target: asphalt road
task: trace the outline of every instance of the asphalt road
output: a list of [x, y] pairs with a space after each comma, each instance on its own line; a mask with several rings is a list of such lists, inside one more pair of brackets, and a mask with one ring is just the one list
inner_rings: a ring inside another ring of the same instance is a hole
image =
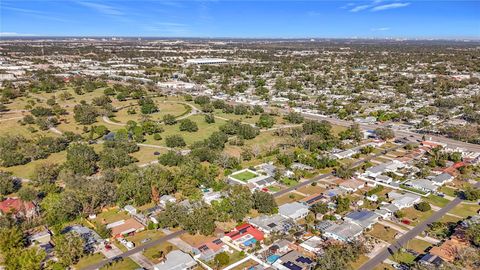
[[[136, 247], [121, 254], [116, 257], [115, 258], [122, 257], [120, 258], [125, 258], [149, 248], [153, 247], [161, 243], [165, 242], [169, 240], [177, 237], [185, 233], [187, 231], [181, 230], [180, 230], [156, 240], [152, 241], [140, 246]], [[94, 270], [99, 269], [109, 263], [109, 262], [113, 261], [114, 258], [109, 258], [110, 259], [105, 259], [98, 263], [84, 268], [80, 270]]]
[[[326, 178], [333, 175], [333, 173], [326, 173], [328, 174], [324, 174], [316, 176], [306, 181], [300, 183], [296, 185], [283, 190], [277, 192], [273, 194], [274, 197], [278, 197], [286, 194], [297, 189], [310, 184], [319, 180], [322, 179]], [[386, 154], [387, 152], [394, 151], [404, 146], [403, 144], [388, 149], [377, 154], [369, 156], [361, 160], [355, 162], [351, 164], [353, 168], [354, 167], [358, 166], [370, 160], [380, 156]]]
[[[369, 270], [374, 269], [377, 265], [381, 263], [405, 245], [409, 241], [417, 236], [426, 229], [428, 225], [436, 221], [442, 217], [456, 206], [460, 204], [463, 201], [459, 198], [455, 198], [455, 199], [439, 210], [435, 212], [425, 221], [421, 223], [412, 229], [402, 236], [394, 243], [387, 247], [374, 257], [361, 266], [358, 270]], [[476, 189], [480, 187], [480, 181], [475, 185]]]
[[[469, 151], [473, 151], [480, 152], [480, 145], [463, 142], [441, 136], [427, 134], [422, 134], [410, 131], [401, 130], [393, 129], [395, 133], [396, 137], [408, 137], [413, 136], [413, 138], [421, 140], [424, 135], [428, 138], [431, 138], [431, 140], [447, 144], [450, 148], [461, 148]], [[344, 126], [349, 126], [355, 123], [352, 121], [348, 121], [329, 117], [313, 115], [312, 114], [302, 113], [305, 118], [317, 120], [325, 120], [337, 125]], [[385, 127], [384, 125], [378, 124], [359, 124], [360, 127], [365, 130], [373, 130], [380, 127]]]

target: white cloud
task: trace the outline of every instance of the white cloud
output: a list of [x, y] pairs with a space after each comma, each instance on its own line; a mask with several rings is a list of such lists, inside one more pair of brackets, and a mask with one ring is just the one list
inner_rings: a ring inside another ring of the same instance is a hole
[[377, 6], [372, 8], [371, 11], [380, 11], [384, 10], [400, 8], [405, 7], [410, 5], [409, 1], [404, 3], [394, 3]]
[[369, 8], [370, 7], [372, 6], [368, 5], [360, 5], [358, 6], [357, 6], [349, 10], [351, 12], [358, 12]]
[[124, 15], [124, 13], [115, 7], [103, 4], [97, 3], [88, 2], [80, 1], [81, 2], [77, 2], [77, 3], [86, 7], [88, 7], [95, 10], [100, 13], [107, 15], [115, 16], [119, 16]]
[[13, 32], [0, 32], [0, 36], [18, 37], [27, 36], [37, 36], [34, 34], [21, 33]]

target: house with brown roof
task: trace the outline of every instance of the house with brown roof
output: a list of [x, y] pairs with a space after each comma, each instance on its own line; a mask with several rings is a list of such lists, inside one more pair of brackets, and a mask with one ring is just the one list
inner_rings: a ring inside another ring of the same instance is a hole
[[122, 220], [108, 224], [106, 227], [111, 230], [111, 235], [115, 237], [123, 237], [121, 236], [141, 231], [144, 229], [144, 225], [135, 219], [134, 218], [130, 218], [126, 220]]
[[347, 191], [352, 192], [356, 192], [356, 191], [365, 187], [365, 182], [355, 179], [349, 179], [344, 181], [339, 184], [339, 187]]
[[27, 202], [15, 197], [11, 197], [4, 200], [0, 202], [0, 215], [12, 214], [16, 218], [21, 218], [23, 217], [28, 219], [36, 217], [38, 214], [38, 208], [33, 202], [29, 201]]
[[467, 247], [468, 247], [468, 242], [465, 240], [461, 238], [454, 236], [449, 239], [443, 242], [440, 246], [436, 246], [432, 247], [429, 253], [433, 255], [435, 255], [447, 262], [453, 262], [458, 252]]

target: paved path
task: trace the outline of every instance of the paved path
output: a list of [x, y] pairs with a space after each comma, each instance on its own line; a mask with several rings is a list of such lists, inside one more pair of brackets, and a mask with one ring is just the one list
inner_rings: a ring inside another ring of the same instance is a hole
[[[138, 246], [115, 257], [115, 258], [118, 257], [125, 258], [137, 253], [141, 252], [146, 249], [153, 247], [161, 243], [165, 242], [169, 240], [177, 237], [185, 233], [187, 231], [181, 230], [180, 230], [153, 241], [147, 243], [143, 245]], [[95, 270], [100, 268], [112, 261], [113, 258], [107, 258], [93, 265], [91, 265], [82, 269], [83, 270]]]
[[107, 116], [102, 116], [102, 120], [108, 124], [119, 126], [126, 126], [126, 124], [122, 123], [115, 122], [111, 121], [109, 117]]
[[[453, 201], [449, 202], [446, 206], [435, 212], [425, 221], [421, 223], [408, 232], [402, 236], [394, 243], [374, 257], [361, 266], [358, 270], [369, 270], [374, 269], [377, 265], [381, 263], [405, 245], [409, 241], [417, 236], [422, 232], [427, 229], [428, 225], [438, 220], [451, 210], [463, 201], [459, 198], [455, 198]], [[480, 181], [475, 185], [476, 189], [480, 187]]]
[[128, 257], [130, 258], [136, 263], [140, 266], [146, 269], [150, 270], [154, 268], [154, 264], [147, 258], [141, 253], [140, 252], [138, 253], [132, 254], [132, 255]]
[[22, 116], [18, 116], [20, 117], [13, 117], [4, 119], [0, 119], [0, 122], [2, 122], [21, 119], [24, 117]]

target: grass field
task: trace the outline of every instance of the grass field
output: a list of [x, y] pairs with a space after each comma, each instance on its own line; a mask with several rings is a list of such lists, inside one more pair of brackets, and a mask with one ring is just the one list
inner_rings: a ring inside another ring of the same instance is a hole
[[405, 218], [410, 220], [412, 221], [410, 225], [413, 226], [415, 226], [426, 219], [433, 214], [433, 210], [425, 211], [427, 212], [422, 212], [417, 210], [412, 207], [404, 209], [401, 210], [405, 213]]
[[391, 243], [395, 240], [395, 236], [397, 233], [397, 231], [393, 229], [380, 224], [375, 224], [372, 229], [373, 230], [368, 231], [367, 234], [379, 239], [383, 240], [387, 242]]
[[241, 181], [246, 182], [249, 180], [254, 178], [258, 176], [256, 174], [249, 171], [242, 171], [244, 172], [237, 173], [232, 174], [231, 177]]
[[220, 119], [216, 119], [216, 122], [211, 124], [206, 123], [203, 115], [194, 115], [187, 118], [197, 123], [198, 128], [198, 132], [184, 132], [179, 130], [179, 123], [173, 125], [169, 125], [163, 126], [165, 130], [161, 135], [163, 139], [159, 141], [155, 141], [152, 136], [146, 136], [146, 141], [145, 143], [149, 144], [160, 145], [165, 146], [165, 138], [172, 135], [181, 135], [184, 139], [187, 145], [190, 145], [197, 141], [201, 141], [209, 137], [213, 132], [218, 131], [220, 126], [226, 122]]
[[415, 239], [411, 239], [405, 246], [405, 248], [412, 249], [419, 253], [423, 253], [425, 250], [426, 249], [432, 245], [432, 244], [422, 240], [413, 238]]
[[170, 251], [175, 250], [179, 248], [167, 242], [164, 242], [147, 249], [143, 252], [143, 255], [154, 263], [158, 263], [159, 261], [159, 255], [162, 251], [165, 255]]
[[294, 193], [289, 193], [277, 198], [276, 197], [276, 201], [278, 205], [282, 205], [287, 203], [291, 203], [292, 202], [297, 201], [304, 198], [304, 196]]
[[158, 156], [154, 155], [155, 152], [159, 152], [161, 154], [165, 153], [168, 151], [165, 149], [161, 149], [141, 146], [138, 152], [135, 152], [131, 154], [130, 155], [138, 160], [136, 164], [144, 164], [158, 159]]
[[439, 191], [444, 193], [445, 194], [453, 197], [456, 196], [455, 193], [456, 190], [447, 186], [444, 186], [440, 187]]
[[41, 164], [48, 163], [60, 164], [64, 162], [66, 159], [66, 151], [61, 151], [63, 152], [55, 153], [51, 154], [50, 156], [45, 159], [36, 160], [31, 162], [24, 165], [21, 165], [9, 167], [0, 167], [0, 170], [11, 172], [16, 176], [23, 178], [31, 178], [36, 167]]
[[370, 258], [364, 255], [360, 255], [358, 259], [350, 263], [350, 265], [352, 268], [353, 269], [358, 269], [360, 267], [370, 259]]
[[393, 255], [389, 258], [399, 263], [403, 263], [409, 265], [413, 264], [416, 257], [413, 255], [409, 253], [405, 252], [398, 252]]
[[82, 269], [86, 267], [97, 263], [105, 259], [105, 256], [101, 253], [94, 253], [96, 254], [89, 255], [84, 257], [80, 259], [78, 263], [73, 266], [76, 269]]
[[476, 204], [465, 204], [461, 203], [463, 204], [458, 205], [453, 209], [449, 212], [451, 213], [459, 216], [466, 217], [475, 215], [480, 209], [480, 205]]
[[[162, 120], [163, 116], [169, 114], [176, 116], [180, 116], [190, 109], [185, 107], [186, 105], [178, 103], [158, 101], [158, 99], [154, 99], [159, 109], [159, 111], [155, 113], [148, 115], [149, 118], [155, 121]], [[126, 123], [131, 120], [138, 122], [141, 120], [142, 116], [140, 109], [140, 106], [134, 103], [135, 105], [131, 107], [122, 109], [115, 113], [114, 119], [121, 123]], [[128, 109], [132, 108], [136, 110], [136, 114], [128, 114]]]
[[432, 194], [427, 197], [424, 197], [423, 200], [431, 204], [435, 205], [439, 207], [443, 207], [449, 203], [450, 202], [449, 200], [436, 195], [435, 195]]
[[134, 270], [139, 268], [139, 264], [138, 266], [133, 260], [129, 258], [125, 258], [123, 261], [102, 267], [101, 270]]

